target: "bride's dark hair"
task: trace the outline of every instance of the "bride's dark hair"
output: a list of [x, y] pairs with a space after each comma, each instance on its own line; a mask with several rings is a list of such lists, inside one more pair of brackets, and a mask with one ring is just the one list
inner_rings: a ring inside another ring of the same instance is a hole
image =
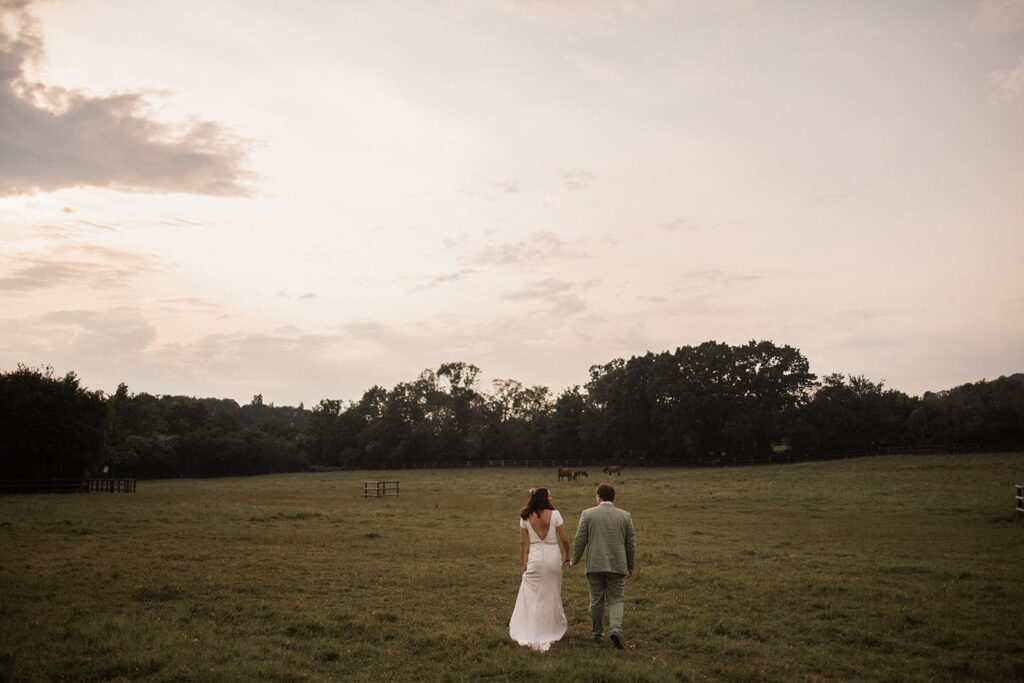
[[548, 489], [544, 487], [539, 487], [531, 490], [531, 496], [520, 511], [520, 515], [522, 519], [527, 520], [531, 515], [535, 513], [539, 515], [542, 510], [549, 509], [553, 510], [555, 509], [551, 503]]

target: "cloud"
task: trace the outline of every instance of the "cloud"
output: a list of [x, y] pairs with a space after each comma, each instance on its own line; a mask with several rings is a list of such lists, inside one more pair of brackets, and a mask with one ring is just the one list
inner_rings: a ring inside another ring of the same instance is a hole
[[81, 220], [76, 220], [71, 224], [77, 227], [81, 227], [110, 232], [116, 232], [120, 229], [116, 225], [109, 223], [102, 223], [93, 221]]
[[741, 283], [762, 280], [763, 276], [751, 274], [735, 273], [727, 273], [719, 269], [706, 269], [686, 272], [680, 275], [681, 284], [671, 291], [676, 292], [691, 292], [695, 290], [704, 290], [729, 286]]
[[579, 294], [572, 292], [554, 298], [547, 310], [548, 313], [564, 318], [581, 314], [587, 310], [587, 303]]
[[264, 332], [234, 332], [210, 334], [191, 341], [171, 343], [150, 351], [140, 367], [143, 374], [157, 374], [160, 381], [168, 386], [157, 389], [165, 392], [171, 390], [192, 394], [197, 392], [220, 396], [227, 394], [240, 400], [257, 393], [262, 393], [270, 399], [294, 405], [301, 401], [313, 401], [329, 396], [338, 396], [339, 384], [346, 384], [346, 375], [351, 373], [356, 382], [367, 382], [366, 370], [359, 371], [359, 361], [350, 361], [340, 354], [343, 336], [335, 334], [312, 334], [293, 328]]
[[[156, 329], [134, 308], [117, 308], [107, 311], [75, 310], [60, 310], [29, 318], [3, 321], [5, 332], [4, 341], [0, 342], [0, 358], [8, 362], [44, 362], [65, 361], [73, 366], [79, 361], [116, 359], [141, 353], [156, 340]], [[26, 349], [30, 349], [39, 358], [25, 358]]]
[[551, 298], [571, 291], [573, 287], [571, 283], [555, 278], [548, 278], [528, 283], [517, 290], [502, 295], [502, 299], [514, 301], [537, 300], [547, 300]]
[[152, 116], [150, 103], [142, 94], [128, 93], [98, 96], [33, 82], [26, 77], [26, 67], [42, 58], [44, 50], [43, 41], [27, 0], [0, 0], [0, 196], [89, 186], [139, 192], [246, 195], [251, 174], [245, 169], [250, 144], [217, 122], [200, 120], [176, 125], [161, 122]]
[[1012, 101], [1024, 94], [1024, 56], [1022, 56], [1015, 67], [995, 71], [989, 77], [989, 84], [992, 90], [992, 94], [996, 99], [1006, 102]]
[[207, 223], [189, 219], [176, 215], [160, 221], [161, 225], [172, 227], [202, 227], [207, 225]]
[[157, 368], [174, 367], [179, 378], [176, 382], [192, 393], [199, 387], [208, 386], [224, 395], [226, 386], [230, 396], [241, 398], [259, 393], [280, 403], [295, 405], [301, 401], [311, 404], [324, 398], [356, 399], [373, 384], [391, 384], [412, 378], [427, 365], [418, 366], [410, 364], [410, 357], [422, 363], [422, 341], [391, 327], [372, 322], [363, 324], [356, 323], [329, 333], [313, 333], [292, 327], [262, 332], [231, 332], [207, 335], [189, 342], [170, 344], [153, 352], [150, 359]]
[[520, 183], [519, 179], [509, 179], [495, 183], [495, 186], [502, 192], [507, 194], [518, 193], [520, 189]]
[[580, 314], [588, 308], [584, 299], [575, 291], [575, 285], [560, 279], [551, 277], [527, 283], [519, 289], [504, 294], [500, 297], [506, 301], [521, 302], [542, 302], [548, 305], [543, 309], [548, 313], [566, 317]]
[[834, 203], [846, 198], [848, 194], [844, 192], [838, 192], [834, 193], [823, 193], [812, 196], [807, 202], [808, 206], [819, 207]]
[[697, 226], [687, 219], [681, 218], [670, 220], [662, 223], [658, 226], [662, 231], [671, 232], [683, 231], [688, 232], [692, 232], [696, 230]]
[[586, 188], [593, 182], [594, 178], [593, 174], [587, 171], [576, 171], [563, 174], [563, 182], [566, 189], [571, 190], [578, 190]]
[[421, 284], [413, 287], [408, 290], [410, 292], [415, 292], [427, 290], [448, 283], [462, 280], [478, 272], [476, 268], [463, 268], [459, 270], [451, 273], [439, 275], [428, 279]]
[[343, 338], [339, 335], [307, 334], [295, 328], [284, 328], [266, 333], [231, 333], [207, 335], [189, 344], [170, 344], [162, 354], [175, 355], [199, 372], [207, 372], [202, 366], [208, 365], [210, 371], [221, 376], [240, 378], [251, 377], [257, 367], [265, 368], [263, 375], [277, 375], [278, 379], [284, 379], [298, 357], [322, 357]]
[[172, 298], [165, 298], [158, 300], [164, 310], [172, 310], [176, 311], [184, 309], [198, 310], [213, 310], [222, 309], [223, 305], [196, 297], [174, 297]]
[[537, 264], [559, 259], [585, 259], [591, 256], [577, 243], [563, 240], [550, 231], [538, 231], [529, 236], [526, 240], [511, 242], [503, 242], [476, 247], [469, 244], [468, 238], [457, 240], [445, 240], [444, 245], [450, 249], [459, 249], [465, 252], [463, 258], [479, 266], [512, 266]]
[[507, 265], [526, 262], [533, 262], [543, 260], [543, 254], [539, 249], [527, 242], [517, 242], [513, 243], [504, 243], [488, 246], [481, 250], [477, 256], [477, 260], [484, 265]]
[[293, 301], [298, 301], [311, 300], [317, 298], [317, 294], [313, 292], [307, 292], [300, 294], [292, 294], [287, 290], [280, 290], [276, 293], [278, 297]]
[[472, 198], [489, 202], [495, 202], [503, 195], [518, 194], [522, 188], [522, 181], [518, 178], [506, 178], [504, 179], [491, 181], [486, 184], [485, 189], [472, 189], [460, 188], [455, 191]]
[[[121, 221], [104, 222], [85, 220], [70, 218], [72, 219], [53, 222], [26, 223], [19, 221], [24, 225], [26, 232], [38, 238], [44, 238], [51, 242], [71, 242], [77, 238], [94, 236], [98, 233], [110, 234], [119, 232], [128, 225], [127, 222]], [[61, 211], [65, 215], [74, 212], [65, 208]]]
[[974, 14], [970, 26], [975, 32], [987, 34], [1010, 34], [1024, 31], [1024, 0], [983, 0], [975, 6]]
[[379, 321], [369, 320], [355, 321], [338, 324], [334, 327], [346, 335], [356, 337], [378, 337], [390, 335], [392, 327]]
[[[195, 339], [160, 344], [156, 327], [135, 308], [117, 308], [109, 310], [64, 310], [18, 319], [0, 319], [0, 368], [12, 368], [18, 363], [53, 366], [59, 371], [76, 370], [86, 386], [112, 391], [122, 381], [135, 390], [159, 394], [181, 394], [245, 399], [262, 392], [269, 399], [293, 404], [338, 395], [357, 397], [379, 377], [383, 363], [369, 362], [368, 355], [345, 334], [311, 334], [291, 327], [265, 332], [232, 332], [208, 334]], [[395, 350], [396, 357], [406, 350], [403, 345]], [[179, 303], [190, 303], [187, 296]], [[394, 378], [406, 379], [396, 372]]]
[[161, 268], [159, 258], [150, 255], [128, 252], [105, 247], [81, 245], [60, 247], [41, 254], [26, 254], [14, 258], [14, 267], [0, 277], [0, 295], [6, 292], [24, 292], [47, 289], [69, 285], [81, 288], [107, 289], [125, 286], [135, 277]]

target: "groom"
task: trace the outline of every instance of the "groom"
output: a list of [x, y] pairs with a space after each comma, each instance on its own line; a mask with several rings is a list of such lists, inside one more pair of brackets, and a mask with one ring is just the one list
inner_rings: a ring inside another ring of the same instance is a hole
[[605, 601], [608, 605], [611, 641], [616, 648], [622, 649], [624, 645], [622, 626], [624, 603], [625, 579], [633, 575], [636, 545], [634, 529], [630, 513], [614, 507], [615, 489], [608, 484], [603, 483], [598, 486], [595, 500], [596, 506], [583, 511], [575, 538], [571, 567], [577, 565], [587, 549], [586, 572], [589, 584], [591, 601], [592, 633], [595, 642], [603, 642], [603, 619]]

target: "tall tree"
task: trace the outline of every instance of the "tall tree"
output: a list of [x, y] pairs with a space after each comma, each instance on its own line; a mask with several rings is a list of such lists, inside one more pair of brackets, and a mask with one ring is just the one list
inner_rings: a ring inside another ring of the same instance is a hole
[[19, 365], [16, 370], [0, 374], [0, 479], [79, 478], [97, 474], [108, 454], [110, 413], [102, 392], [85, 389], [73, 371], [61, 377], [54, 377], [52, 367], [37, 369]]

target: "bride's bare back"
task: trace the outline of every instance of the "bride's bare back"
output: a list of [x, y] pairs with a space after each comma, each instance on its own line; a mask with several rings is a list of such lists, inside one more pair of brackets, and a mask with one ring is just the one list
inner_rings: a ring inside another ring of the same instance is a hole
[[541, 510], [538, 515], [531, 515], [528, 521], [536, 534], [542, 540], [546, 539], [550, 530], [552, 513], [550, 509]]

